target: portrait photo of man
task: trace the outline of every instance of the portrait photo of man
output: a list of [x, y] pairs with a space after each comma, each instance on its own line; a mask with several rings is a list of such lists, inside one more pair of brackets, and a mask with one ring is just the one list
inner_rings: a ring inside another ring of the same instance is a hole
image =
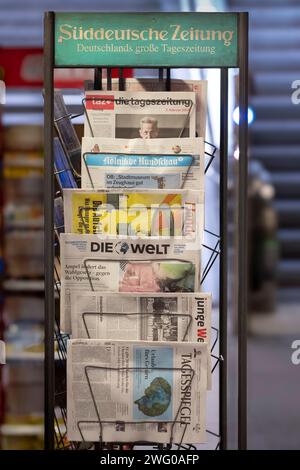
[[190, 118], [185, 115], [180, 114], [176, 115], [162, 114], [157, 114], [153, 115], [149, 114], [140, 114], [116, 114], [115, 121], [115, 137], [118, 138], [129, 139], [136, 138], [145, 140], [161, 138], [170, 138], [189, 137], [190, 135], [189, 130]]
[[139, 133], [141, 138], [145, 139], [149, 139], [158, 138], [159, 134], [158, 122], [155, 118], [145, 116], [147, 117], [143, 117], [140, 121], [140, 126]]

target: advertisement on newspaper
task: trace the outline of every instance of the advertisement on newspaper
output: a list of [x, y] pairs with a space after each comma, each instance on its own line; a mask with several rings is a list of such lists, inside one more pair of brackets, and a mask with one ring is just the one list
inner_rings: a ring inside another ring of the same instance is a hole
[[126, 192], [118, 190], [97, 190], [65, 189], [64, 196], [65, 232], [71, 233], [100, 234], [106, 236], [154, 237], [185, 237], [192, 240], [197, 238], [201, 243], [204, 226], [204, 192], [182, 190], [178, 190], [171, 193], [167, 190], [145, 190], [141, 193], [134, 190], [126, 190]]

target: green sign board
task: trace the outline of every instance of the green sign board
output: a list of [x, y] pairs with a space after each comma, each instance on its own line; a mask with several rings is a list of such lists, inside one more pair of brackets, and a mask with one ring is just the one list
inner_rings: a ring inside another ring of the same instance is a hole
[[55, 13], [55, 65], [64, 67], [97, 66], [120, 67], [124, 66], [141, 67], [195, 67], [199, 66], [216, 67], [237, 67], [237, 45], [238, 41], [237, 14], [231, 13], [62, 13]]

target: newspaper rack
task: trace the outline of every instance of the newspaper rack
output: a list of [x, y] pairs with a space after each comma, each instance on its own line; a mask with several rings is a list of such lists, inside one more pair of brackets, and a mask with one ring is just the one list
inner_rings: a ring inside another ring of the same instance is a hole
[[150, 312], [136, 312], [130, 313], [126, 312], [122, 313], [118, 312], [92, 312], [86, 311], [88, 312], [82, 312], [82, 321], [86, 332], [87, 338], [91, 338], [86, 319], [86, 317], [91, 316], [109, 316], [113, 317], [121, 315], [128, 316], [133, 316], [146, 317], [151, 316], [153, 317], [158, 316], [182, 318], [189, 318], [188, 323], [183, 335], [180, 341], [185, 341], [187, 335], [191, 325], [192, 321], [192, 316], [189, 314], [179, 313], [173, 314], [175, 313], [158, 313], [158, 314]]
[[[120, 315], [131, 316], [151, 316], [155, 317], [155, 315], [160, 316], [183, 318], [190, 318], [183, 336], [179, 341], [185, 341], [186, 337], [191, 326], [192, 321], [192, 317], [190, 314], [176, 313], [160, 313], [156, 314], [151, 312], [139, 312], [129, 313], [123, 312], [125, 313], [115, 312], [82, 312], [82, 320], [87, 336], [87, 338], [91, 338], [85, 317], [90, 316], [116, 316]], [[211, 357], [216, 360], [216, 362], [213, 367], [211, 371], [212, 375], [215, 370], [219, 362], [223, 360], [223, 356], [216, 356], [213, 352], [219, 339], [219, 330], [213, 326], [212, 328], [216, 333], [216, 337], [210, 349]]]
[[[207, 430], [207, 434], [217, 441], [211, 446], [216, 449], [226, 449], [228, 432], [227, 353], [228, 269], [228, 140], [228, 74], [230, 68], [238, 68], [240, 124], [238, 132], [239, 142], [237, 216], [236, 232], [237, 236], [237, 267], [238, 289], [235, 299], [238, 322], [238, 449], [247, 448], [247, 351], [246, 346], [247, 276], [247, 124], [248, 104], [247, 100], [248, 76], [248, 15], [244, 13], [189, 13], [201, 23], [202, 19], [213, 28], [217, 29], [230, 18], [236, 21], [236, 53], [234, 61], [226, 48], [224, 55], [213, 55], [202, 62], [201, 56], [193, 55], [194, 62], [187, 62], [185, 57], [170, 57], [166, 64], [159, 61], [143, 66], [136, 62], [136, 57], [132, 56], [132, 62], [120, 65], [113, 63], [113, 52], [110, 56], [111, 63], [107, 64], [97, 60], [87, 63], [83, 63], [72, 57], [57, 59], [56, 52], [57, 46], [55, 30], [57, 21], [60, 15], [69, 15], [70, 23], [73, 18], [72, 13], [65, 14], [49, 12], [45, 13], [44, 53], [45, 119], [44, 123], [45, 149], [45, 306], [45, 449], [82, 449], [80, 444], [66, 441], [66, 343], [68, 336], [59, 330], [59, 310], [56, 305], [60, 292], [59, 270], [55, 263], [59, 263], [59, 234], [63, 227], [61, 223], [54, 226], [54, 198], [62, 195], [62, 186], [57, 193], [55, 186], [53, 148], [54, 128], [58, 129], [59, 123], [77, 117], [68, 112], [54, 120], [54, 69], [60, 67], [64, 68], [87, 67], [94, 69], [94, 89], [102, 89], [102, 72], [105, 67], [107, 74], [107, 90], [112, 90], [112, 67], [119, 69], [119, 91], [125, 90], [123, 67], [157, 69], [160, 87], [163, 92], [171, 89], [171, 68], [218, 68], [220, 72], [220, 139], [219, 148], [220, 190], [219, 235], [205, 229], [205, 235], [213, 237], [214, 242], [202, 244], [210, 253], [201, 277], [201, 285], [215, 265], [215, 261], [219, 256], [219, 328], [213, 328], [216, 334], [211, 350], [211, 355], [215, 362], [212, 368], [212, 373], [218, 373], [220, 387], [218, 401], [219, 431]], [[207, 172], [217, 153], [217, 147], [205, 141], [205, 152], [208, 157], [205, 172]], [[62, 171], [71, 171], [76, 181], [81, 177], [65, 147], [64, 149], [70, 168]], [[194, 444], [174, 444], [170, 438], [168, 448], [172, 442], [174, 448], [185, 450], [195, 450]], [[169, 18], [172, 13], [156, 13], [155, 17]], [[87, 13], [80, 13], [82, 20], [88, 21], [91, 16]], [[105, 446], [101, 442], [93, 444], [95, 449], [100, 449]], [[118, 447], [119, 443], [107, 443], [106, 448]], [[126, 18], [126, 13], [119, 13], [120, 21]], [[93, 13], [93, 17], [101, 17], [104, 13]], [[148, 13], [139, 17], [148, 16], [152, 18], [154, 14]], [[179, 18], [187, 18], [188, 13], [184, 13]], [[155, 448], [163, 448], [159, 443]]]
[[[59, 371], [58, 378], [63, 377], [63, 382], [57, 381], [62, 390], [60, 388], [56, 391], [55, 398], [60, 407], [61, 415], [65, 428], [67, 423], [65, 379], [66, 371], [66, 359], [67, 355], [66, 342], [70, 335], [61, 333], [59, 329], [59, 319], [56, 317], [55, 342], [57, 346], [58, 356], [56, 362], [56, 367]], [[66, 437], [66, 431], [62, 431], [57, 418], [55, 414], [55, 430], [56, 448], [59, 450], [68, 449], [87, 449], [92, 447], [98, 450], [104, 449], [106, 450], [117, 447], [121, 448], [126, 445], [123, 443], [105, 443], [99, 438], [99, 442], [87, 443], [81, 430], [81, 424], [88, 423], [99, 424], [99, 417], [97, 421], [78, 421], [78, 429], [82, 437], [83, 447], [79, 442], [65, 443]], [[164, 444], [158, 444], [151, 442], [134, 442], [130, 444], [131, 448], [145, 445], [160, 449], [167, 449], [196, 450], [196, 447], [192, 444], [173, 443], [171, 434], [169, 443]], [[215, 338], [212, 342], [210, 350], [210, 355], [215, 361], [210, 373], [213, 374], [220, 362], [224, 361], [224, 356], [213, 354], [219, 340], [219, 329], [213, 326], [211, 328], [215, 333]], [[116, 316], [121, 314], [118, 312], [82, 312], [82, 319], [88, 339], [90, 336], [88, 326], [85, 317], [90, 316]], [[191, 325], [192, 319], [191, 314], [167, 313], [159, 313], [158, 316], [189, 318], [187, 326], [181, 341], [184, 341]], [[55, 267], [55, 287], [58, 298], [60, 295], [60, 278], [57, 270]], [[206, 432], [217, 439], [216, 450], [220, 447], [220, 434], [207, 429]], [[154, 316], [154, 313], [136, 312], [132, 313], [124, 313], [124, 315], [137, 316], [137, 315], [148, 316]], [[94, 399], [92, 397], [94, 406], [96, 406]], [[107, 422], [102, 420], [103, 425]], [[206, 266], [205, 270], [209, 269]]]
[[[91, 421], [87, 420], [81, 421], [77, 421], [77, 426], [83, 442], [85, 441], [81, 426], [83, 423], [88, 424], [88, 423], [99, 424], [99, 443], [102, 449], [104, 447], [103, 434], [103, 425], [108, 424], [127, 424], [131, 425], [146, 424], [158, 424], [162, 421], [157, 420], [137, 421], [102, 420], [100, 415], [101, 413], [98, 408], [88, 373], [89, 369], [116, 371], [121, 371], [121, 370], [133, 372], [139, 371], [141, 372], [146, 370], [146, 368], [134, 367], [117, 368], [100, 366], [88, 365], [85, 368], [85, 377], [87, 381], [93, 404], [94, 409], [97, 416], [97, 421]], [[178, 420], [178, 418], [182, 405], [195, 376], [195, 370], [191, 369], [192, 374], [187, 387], [180, 401], [178, 409], [175, 414], [175, 419], [170, 421], [163, 421], [171, 425], [169, 443], [170, 448], [173, 443], [174, 428], [176, 424], [185, 425], [181, 438], [181, 440], [178, 446], [180, 446], [183, 440], [186, 429], [188, 424], [182, 421]], [[158, 367], [154, 368], [149, 368], [149, 370], [170, 371], [176, 371], [180, 372], [182, 368], [169, 368]], [[145, 444], [149, 445], [153, 445], [156, 443], [143, 441], [137, 441], [132, 443], [133, 446]]]
[[[57, 318], [56, 324], [55, 337], [58, 353], [57, 368], [62, 373], [59, 377], [65, 374], [66, 362], [66, 346], [65, 341], [70, 338], [68, 334], [62, 334], [59, 330], [59, 322]], [[86, 443], [82, 432], [80, 426], [85, 423], [93, 423], [90, 421], [82, 421], [78, 423], [78, 428], [81, 435], [85, 447], [79, 447], [82, 445], [76, 442], [69, 443], [68, 447], [76, 449], [81, 448], [85, 449], [92, 445], [99, 450], [102, 449], [108, 449], [111, 443], [104, 443], [101, 439], [96, 443]], [[219, 338], [219, 329], [212, 326], [212, 330], [216, 332], [216, 337], [212, 343], [210, 353], [211, 357], [215, 362], [211, 370], [211, 375], [215, 372], [219, 363], [224, 360], [223, 356], [214, 354]], [[120, 315], [120, 313], [102, 312], [83, 312], [82, 315], [83, 322], [88, 338], [90, 338], [88, 326], [85, 317], [90, 316], [113, 316]], [[191, 325], [192, 318], [190, 314], [186, 314], [158, 313], [159, 316], [190, 318], [181, 341], [184, 341]], [[58, 449], [65, 449], [64, 436], [61, 432], [56, 418], [56, 444]], [[164, 448], [168, 449], [172, 448], [173, 450], [177, 448], [186, 450], [195, 448], [192, 444], [175, 443], [170, 441]], [[58, 271], [55, 266], [55, 286], [58, 296], [60, 296], [60, 279]], [[131, 442], [132, 448], [144, 445], [155, 446], [156, 444], [152, 442]], [[89, 275], [88, 264], [89, 259], [85, 259], [85, 266], [90, 284], [91, 291], [94, 292], [94, 287]], [[124, 313], [124, 315], [137, 316], [137, 315], [148, 316], [153, 316], [156, 314], [150, 313], [134, 312], [136, 313]], [[59, 400], [66, 399], [65, 391], [58, 390], [56, 396]], [[216, 450], [220, 444], [220, 435], [214, 432], [207, 430], [205, 431], [218, 439]], [[203, 271], [207, 276], [213, 263], [209, 260]], [[66, 427], [66, 409], [60, 405], [63, 419]], [[219, 251], [207, 246], [206, 248], [210, 250], [215, 255], [215, 259], [219, 255]], [[93, 422], [95, 424], [99, 423], [99, 419]], [[119, 443], [120, 447], [124, 446], [124, 443]], [[218, 238], [216, 235], [208, 231], [211, 234]], [[157, 444], [161, 449], [162, 444]], [[103, 424], [107, 422], [102, 420]]]

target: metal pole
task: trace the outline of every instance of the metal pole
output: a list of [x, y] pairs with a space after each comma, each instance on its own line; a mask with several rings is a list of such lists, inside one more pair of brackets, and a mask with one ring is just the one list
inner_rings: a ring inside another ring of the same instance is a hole
[[220, 445], [221, 449], [227, 449], [227, 307], [227, 292], [228, 282], [227, 275], [228, 265], [227, 261], [228, 233], [227, 213], [228, 209], [227, 205], [228, 201], [228, 70], [222, 67], [221, 72], [220, 103], [220, 196], [220, 245], [221, 251], [219, 271], [220, 284], [220, 292], [219, 296], [220, 308], [219, 327], [220, 325], [220, 355], [224, 358], [220, 362], [220, 432], [221, 440]]
[[166, 91], [170, 91], [171, 89], [171, 71], [170, 67], [167, 67], [166, 72]]
[[112, 69], [109, 67], [107, 67], [107, 90], [112, 90]]
[[248, 196], [247, 192], [248, 184], [247, 174], [248, 160], [248, 51], [248, 13], [240, 13], [239, 18], [239, 109], [240, 114], [239, 131], [239, 167], [238, 200], [238, 222], [239, 226], [238, 241], [238, 447], [241, 451], [247, 448], [247, 316], [248, 304], [247, 300], [248, 282], [248, 266], [247, 251], [248, 247], [247, 238], [247, 214]]
[[53, 101], [54, 97], [53, 80], [54, 52], [54, 12], [46, 12], [44, 19], [44, 139], [45, 153], [44, 176], [44, 208], [45, 230], [44, 242], [45, 286], [45, 389], [44, 393], [45, 397], [45, 407], [44, 444], [45, 450], [50, 450], [54, 449], [54, 416], [55, 394], [55, 376], [54, 353], [54, 313], [55, 309], [54, 298], [54, 226], [53, 205], [54, 201], [53, 135]]
[[125, 80], [123, 72], [123, 68], [121, 66], [119, 69], [119, 91], [124, 91], [125, 89]]
[[94, 71], [94, 89], [97, 90], [101, 90], [102, 88], [102, 68], [98, 67], [96, 67]]

